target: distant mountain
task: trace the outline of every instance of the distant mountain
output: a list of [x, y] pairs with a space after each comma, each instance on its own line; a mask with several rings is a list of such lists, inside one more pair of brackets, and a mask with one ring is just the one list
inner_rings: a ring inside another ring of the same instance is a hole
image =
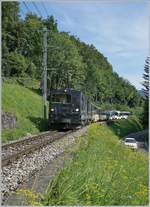
[[138, 93], [143, 97], [145, 97], [145, 95], [142, 89], [137, 91], [139, 92]]

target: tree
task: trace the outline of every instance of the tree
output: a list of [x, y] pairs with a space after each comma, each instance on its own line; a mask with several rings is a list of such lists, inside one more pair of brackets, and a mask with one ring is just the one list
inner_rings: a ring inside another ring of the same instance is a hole
[[58, 32], [57, 25], [57, 21], [55, 20], [53, 16], [48, 16], [47, 19], [43, 20], [43, 22], [47, 29], [54, 32]]
[[23, 37], [21, 37], [25, 40], [24, 43], [23, 48], [24, 46], [23, 55], [26, 57], [35, 65], [35, 73], [34, 71], [35, 77], [33, 78], [39, 79], [41, 78], [42, 70], [43, 52], [43, 35], [42, 30], [44, 26], [44, 25], [41, 18], [40, 19], [37, 15], [30, 13], [28, 13], [24, 21], [24, 26]]
[[143, 76], [144, 80], [143, 84], [144, 88], [143, 91], [145, 95], [145, 96], [148, 100], [149, 94], [149, 58], [148, 56], [145, 62], [144, 72]]
[[10, 74], [7, 67], [7, 62], [6, 58], [8, 57], [9, 52], [12, 52], [16, 50], [17, 46], [17, 28], [19, 21], [19, 3], [17, 2], [2, 2], [2, 73], [4, 76]]
[[[2, 41], [4, 46], [7, 47], [10, 52], [14, 51], [16, 48], [18, 39], [17, 38], [17, 28], [19, 21], [19, 3], [17, 2], [2, 2]], [[3, 47], [2, 48], [3, 50]]]
[[8, 76], [12, 76], [10, 77], [17, 76], [24, 76], [26, 71], [28, 67], [28, 64], [25, 57], [16, 53], [17, 52], [11, 52], [11, 54], [10, 52], [6, 58], [7, 66], [7, 68], [9, 72]]
[[58, 33], [51, 31], [48, 34], [48, 43], [49, 47], [48, 52], [48, 68], [53, 69], [55, 69], [55, 72], [53, 72], [53, 76], [51, 71], [47, 73], [52, 76], [51, 79], [52, 80], [51, 84], [54, 88], [61, 87], [66, 87], [68, 81], [70, 87], [76, 88], [83, 82], [84, 78], [84, 65], [82, 61], [82, 59], [78, 52], [76, 45], [74, 45], [70, 38], [70, 37], [67, 33], [63, 32]]
[[148, 128], [148, 121], [149, 107], [148, 108], [149, 104], [149, 58], [148, 56], [145, 62], [144, 72], [143, 76], [144, 80], [143, 84], [144, 88], [143, 90], [145, 95], [144, 112], [143, 111], [142, 121], [145, 128]]

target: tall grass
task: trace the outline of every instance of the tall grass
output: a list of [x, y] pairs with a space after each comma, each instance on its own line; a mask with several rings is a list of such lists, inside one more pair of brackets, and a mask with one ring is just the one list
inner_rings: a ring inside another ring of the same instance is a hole
[[123, 145], [118, 141], [118, 137], [115, 135], [113, 131], [106, 126], [100, 126], [94, 123], [90, 128], [88, 132], [87, 138], [80, 142], [80, 146], [75, 155], [72, 162], [61, 171], [55, 178], [48, 188], [48, 192], [44, 200], [43, 205], [148, 205], [148, 162], [147, 155], [144, 153], [136, 151], [133, 151]]
[[22, 86], [16, 83], [10, 83], [4, 82], [2, 86], [2, 110], [5, 112], [10, 112], [14, 114], [17, 118], [17, 127], [13, 129], [6, 129], [2, 130], [2, 141], [5, 142], [9, 140], [17, 139], [19, 137], [24, 136], [28, 133], [32, 133], [32, 134], [40, 132], [38, 131], [43, 131], [48, 129], [48, 123], [42, 117], [42, 97], [40, 94], [38, 89], [29, 89]]

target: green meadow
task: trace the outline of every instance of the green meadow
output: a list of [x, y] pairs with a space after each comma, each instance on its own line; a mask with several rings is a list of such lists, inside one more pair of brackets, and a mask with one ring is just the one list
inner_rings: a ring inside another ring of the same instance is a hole
[[98, 124], [94, 124], [89, 127], [88, 133], [84, 139], [79, 138], [78, 147], [73, 151], [74, 155], [73, 160], [64, 167], [50, 184], [47, 193], [44, 198], [43, 205], [117, 205], [148, 205], [148, 155], [144, 152], [132, 150], [121, 143], [115, 131], [107, 126], [101, 126]]
[[10, 112], [14, 114], [17, 118], [17, 127], [13, 129], [6, 129], [2, 130], [2, 142], [6, 142], [10, 140], [18, 139], [19, 137], [26, 136], [28, 132], [29, 133], [34, 134], [41, 132], [39, 131], [44, 131], [48, 129], [48, 125], [47, 121], [44, 121], [42, 117], [42, 97], [40, 93], [39, 89], [33, 88], [35, 89], [25, 87], [13, 81], [14, 82], [4, 82], [2, 85], [2, 111], [6, 112]]

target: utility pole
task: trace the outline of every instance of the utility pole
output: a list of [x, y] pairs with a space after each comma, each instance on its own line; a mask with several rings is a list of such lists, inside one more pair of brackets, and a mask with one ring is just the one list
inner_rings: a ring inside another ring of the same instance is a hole
[[44, 28], [43, 31], [43, 114], [45, 120], [47, 117], [46, 105], [47, 97], [47, 28]]

